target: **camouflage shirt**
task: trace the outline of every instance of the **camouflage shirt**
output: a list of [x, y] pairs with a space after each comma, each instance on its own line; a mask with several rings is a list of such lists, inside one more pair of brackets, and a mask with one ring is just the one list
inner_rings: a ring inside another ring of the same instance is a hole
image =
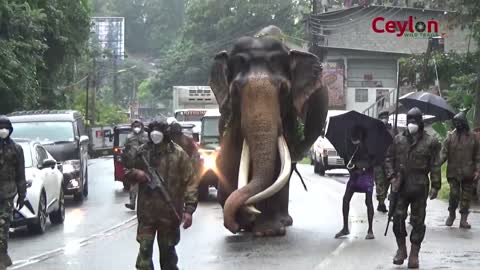
[[[147, 172], [142, 160], [143, 154], [151, 166], [162, 176], [166, 183], [166, 188], [174, 204], [177, 211], [180, 215], [184, 212], [192, 213], [196, 210], [198, 197], [197, 184], [195, 181], [194, 172], [190, 159], [186, 153], [181, 147], [172, 142], [166, 144], [162, 142], [159, 146], [149, 142], [130, 152], [132, 156], [130, 163], [126, 164], [127, 168], [135, 168]], [[139, 186], [137, 214], [139, 222], [146, 224], [155, 224], [160, 227], [169, 228], [175, 227], [179, 225], [172, 211], [167, 204], [158, 189], [153, 190], [146, 184], [140, 184]]]
[[479, 142], [474, 133], [470, 132], [461, 135], [455, 131], [450, 131], [443, 144], [441, 155], [441, 164], [448, 160], [447, 173], [447, 177], [451, 178], [456, 177], [462, 178], [465, 177], [472, 177], [475, 171], [480, 171], [480, 155]]
[[428, 174], [430, 174], [431, 187], [439, 190], [441, 187], [441, 179], [440, 144], [437, 139], [431, 136], [423, 130], [416, 141], [409, 135], [407, 131], [396, 135], [392, 144], [387, 152], [385, 163], [386, 174], [389, 179], [401, 172], [404, 190], [415, 192], [428, 190], [429, 184]]
[[8, 199], [12, 199], [17, 193], [24, 196], [26, 193], [26, 185], [25, 172], [24, 155], [22, 147], [14, 142], [10, 138], [5, 140], [0, 140], [0, 200]]
[[[141, 146], [143, 144], [148, 142], [148, 136], [146, 132], [142, 132], [138, 134], [134, 134], [133, 132], [129, 134], [125, 143], [124, 148], [122, 155], [122, 160], [124, 164], [128, 163], [129, 162], [128, 158], [132, 157], [131, 152], [135, 150]], [[126, 174], [128, 174], [128, 170], [127, 168]]]

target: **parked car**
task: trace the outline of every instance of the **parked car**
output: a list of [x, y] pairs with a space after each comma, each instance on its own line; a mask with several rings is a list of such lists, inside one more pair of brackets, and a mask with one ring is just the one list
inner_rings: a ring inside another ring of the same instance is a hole
[[[310, 155], [312, 162], [314, 166], [314, 172], [324, 176], [327, 170], [336, 169], [341, 169], [345, 168], [345, 164], [344, 159], [340, 157], [335, 149], [328, 139], [321, 135], [315, 142], [312, 146], [310, 150]], [[328, 126], [330, 117], [342, 114], [348, 112], [344, 110], [329, 110], [327, 116], [324, 133], [328, 130]]]
[[[64, 222], [65, 216], [65, 210], [63, 180], [62, 165], [58, 163], [46, 149], [39, 143], [26, 140], [20, 140], [16, 139], [15, 141], [20, 144], [24, 152], [25, 166], [25, 173], [27, 184], [27, 191], [25, 205], [21, 209], [15, 208], [13, 214], [13, 219], [11, 225], [13, 228], [26, 225], [29, 231], [40, 234], [45, 232], [46, 225], [48, 216], [52, 224], [60, 224]], [[19, 198], [16, 195], [14, 202]]]
[[48, 110], [44, 111], [23, 111], [11, 113], [9, 117], [12, 123], [14, 130], [12, 137], [15, 138], [27, 139], [38, 142], [43, 145], [56, 160], [62, 163], [63, 168], [64, 192], [67, 195], [74, 195], [75, 201], [81, 201], [88, 196], [88, 148], [89, 138], [87, 134], [81, 114], [76, 111], [67, 111]]

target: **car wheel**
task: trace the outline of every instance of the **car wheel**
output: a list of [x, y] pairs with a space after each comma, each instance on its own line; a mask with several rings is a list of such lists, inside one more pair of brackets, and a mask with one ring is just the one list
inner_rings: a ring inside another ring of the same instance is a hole
[[37, 216], [34, 221], [28, 224], [27, 227], [30, 232], [38, 234], [42, 234], [45, 232], [47, 219], [47, 209], [46, 196], [44, 192], [42, 191], [39, 202], [39, 204], [37, 212]]
[[318, 162], [318, 174], [321, 176], [325, 176], [325, 173], [326, 169], [323, 163], [324, 162]]
[[208, 200], [209, 194], [209, 186], [205, 184], [200, 184], [198, 188], [198, 196], [199, 200], [204, 201]]
[[59, 206], [57, 210], [51, 213], [50, 214], [49, 216], [51, 223], [56, 224], [61, 224], [64, 222], [65, 218], [65, 203], [63, 187], [61, 187], [59, 198]]

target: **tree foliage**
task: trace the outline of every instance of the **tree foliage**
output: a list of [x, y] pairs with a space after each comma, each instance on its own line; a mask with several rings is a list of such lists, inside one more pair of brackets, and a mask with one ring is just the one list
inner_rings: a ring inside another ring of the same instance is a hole
[[73, 82], [73, 64], [76, 58], [80, 57], [89, 35], [89, 8], [86, 0], [75, 1], [65, 0], [48, 1], [44, 0], [31, 0], [27, 1], [11, 0], [9, 1], [0, 1], [0, 92], [2, 98], [0, 102], [0, 112], [5, 113], [14, 110], [40, 108], [60, 108], [66, 105], [68, 93], [65, 88], [60, 86]]

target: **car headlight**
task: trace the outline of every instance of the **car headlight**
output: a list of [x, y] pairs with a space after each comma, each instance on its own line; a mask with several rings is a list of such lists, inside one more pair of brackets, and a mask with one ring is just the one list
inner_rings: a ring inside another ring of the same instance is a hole
[[27, 180], [26, 181], [26, 187], [29, 188], [33, 185], [33, 180], [29, 179]]
[[67, 173], [73, 173], [75, 170], [74, 166], [70, 164], [64, 164], [63, 167], [63, 173], [69, 174]]

